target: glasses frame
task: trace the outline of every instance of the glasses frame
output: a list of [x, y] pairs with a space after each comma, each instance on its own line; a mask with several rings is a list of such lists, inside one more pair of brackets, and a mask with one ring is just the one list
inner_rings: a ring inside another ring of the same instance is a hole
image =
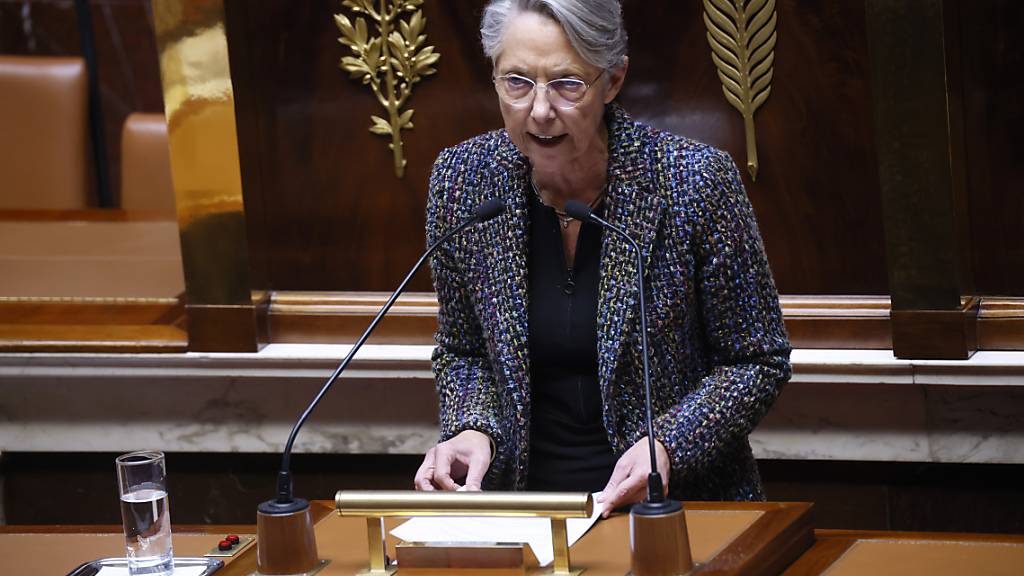
[[[499, 96], [506, 104], [518, 108], [524, 108], [532, 105], [541, 87], [550, 94], [549, 84], [565, 81], [575, 81], [583, 84], [584, 90], [579, 100], [575, 102], [568, 102], [568, 106], [557, 105], [548, 95], [548, 101], [553, 107], [565, 110], [569, 110], [577, 107], [585, 100], [590, 89], [605, 73], [608, 69], [602, 69], [596, 77], [589, 82], [575, 78], [565, 77], [553, 79], [546, 82], [538, 82], [528, 77], [515, 73], [509, 73], [499, 76], [492, 77], [492, 81]], [[508, 99], [499, 85], [499, 81], [507, 79], [511, 77], [521, 78], [533, 85], [521, 102], [513, 102]], [[559, 95], [559, 100], [563, 99]]]

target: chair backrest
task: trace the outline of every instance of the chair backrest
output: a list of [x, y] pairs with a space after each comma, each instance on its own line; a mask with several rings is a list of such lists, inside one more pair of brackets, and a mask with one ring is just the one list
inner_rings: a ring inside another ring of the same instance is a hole
[[166, 122], [163, 114], [132, 113], [126, 119], [123, 126], [121, 138], [121, 208], [131, 211], [159, 212], [173, 214], [175, 210], [175, 202], [170, 164], [170, 157]]
[[0, 209], [80, 209], [89, 207], [92, 193], [88, 109], [87, 70], [83, 59], [75, 57], [52, 57], [0, 55]]

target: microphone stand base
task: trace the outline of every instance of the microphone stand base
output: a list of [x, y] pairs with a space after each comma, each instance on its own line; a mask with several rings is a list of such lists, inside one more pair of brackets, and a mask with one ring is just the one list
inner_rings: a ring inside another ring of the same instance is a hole
[[322, 564], [318, 557], [309, 503], [302, 499], [296, 498], [283, 505], [274, 500], [264, 502], [258, 507], [257, 520], [257, 574], [266, 576], [301, 575], [308, 575], [321, 568]]
[[694, 566], [691, 555], [683, 507], [680, 502], [672, 500], [657, 503], [643, 502], [635, 505], [630, 514], [631, 572], [634, 576], [680, 576], [690, 573]]

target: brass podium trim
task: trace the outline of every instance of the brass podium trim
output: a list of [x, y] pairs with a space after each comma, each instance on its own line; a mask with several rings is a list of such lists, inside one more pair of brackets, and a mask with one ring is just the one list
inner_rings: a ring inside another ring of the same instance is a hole
[[554, 559], [549, 574], [557, 576], [577, 576], [583, 569], [572, 569], [567, 536], [566, 518], [590, 517], [594, 504], [590, 493], [525, 492], [430, 492], [408, 491], [343, 491], [336, 492], [335, 503], [338, 515], [344, 517], [366, 517], [370, 565], [368, 570], [360, 572], [360, 576], [387, 576], [395, 571], [386, 564], [383, 518], [389, 517], [444, 516], [533, 517], [549, 517], [551, 522]]

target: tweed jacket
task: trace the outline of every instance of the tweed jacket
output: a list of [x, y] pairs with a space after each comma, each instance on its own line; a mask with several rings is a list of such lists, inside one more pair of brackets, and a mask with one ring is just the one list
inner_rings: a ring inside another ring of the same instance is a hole
[[[616, 102], [604, 113], [610, 141], [605, 219], [624, 228], [639, 244], [643, 256], [655, 435], [667, 448], [671, 462], [670, 495], [682, 499], [741, 500], [764, 499], [757, 470], [747, 437], [773, 402], [790, 373], [789, 346], [774, 285], [753, 213], [734, 163], [725, 152], [633, 121]], [[466, 218], [481, 201], [497, 197], [507, 202], [505, 214], [455, 236], [431, 258], [431, 268], [440, 308], [433, 366], [439, 398], [441, 441], [470, 428], [490, 435], [496, 452], [484, 481], [484, 489], [525, 489], [527, 476], [531, 406], [527, 303], [528, 163], [504, 130], [496, 130], [442, 151], [430, 176], [426, 227], [428, 244]], [[620, 454], [646, 435], [635, 255], [625, 242], [608, 232], [602, 236], [597, 322], [598, 380], [603, 402], [603, 422], [615, 454]]]

